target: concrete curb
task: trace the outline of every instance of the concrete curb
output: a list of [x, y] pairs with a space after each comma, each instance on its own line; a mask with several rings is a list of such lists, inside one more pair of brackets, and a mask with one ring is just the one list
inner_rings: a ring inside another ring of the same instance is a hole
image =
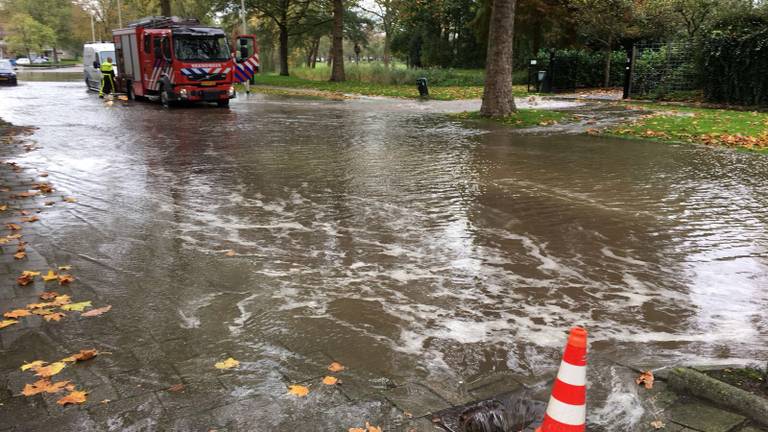
[[768, 426], [768, 400], [745, 391], [710, 377], [700, 372], [687, 368], [676, 368], [669, 371], [668, 383], [673, 389], [705, 399], [738, 412], [763, 425]]

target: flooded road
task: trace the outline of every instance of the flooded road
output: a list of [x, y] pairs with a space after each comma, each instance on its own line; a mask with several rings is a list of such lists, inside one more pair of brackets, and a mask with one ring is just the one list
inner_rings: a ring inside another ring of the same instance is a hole
[[[189, 386], [186, 406], [154, 392], [164, 410], [184, 412], [236, 430], [290, 430], [312, 418], [318, 430], [343, 430], [369, 418], [394, 416], [380, 402], [392, 388], [412, 383], [451, 404], [467, 401], [466, 383], [507, 370], [535, 381], [557, 367], [568, 327], [579, 324], [590, 330], [590, 424], [610, 430], [631, 430], [641, 413], [633, 398], [634, 383], [615, 379], [611, 362], [639, 365], [764, 362], [768, 349], [768, 157], [693, 146], [677, 146], [585, 136], [527, 136], [480, 123], [462, 123], [430, 112], [403, 110], [399, 102], [376, 100], [326, 101], [254, 95], [233, 101], [231, 108], [197, 107], [164, 110], [158, 104], [117, 102], [109, 108], [79, 83], [47, 82], [0, 90], [0, 119], [40, 128], [31, 136], [41, 148], [14, 159], [22, 166], [47, 172], [58, 191], [78, 198], [78, 205], [45, 210], [34, 247], [51, 262], [74, 265], [80, 285], [114, 308], [107, 317], [121, 332], [81, 333], [82, 342], [95, 341], [141, 362], [145, 387], [168, 387], [181, 379]], [[286, 386], [323, 376], [328, 361], [337, 360], [348, 368], [339, 393], [313, 383], [308, 400], [286, 397]], [[163, 424], [184, 427], [147, 408], [132, 420], [151, 429]], [[243, 362], [239, 372], [221, 375], [211, 365], [230, 356]], [[52, 323], [33, 331], [62, 333]], [[2, 333], [5, 350], [18, 342]]]

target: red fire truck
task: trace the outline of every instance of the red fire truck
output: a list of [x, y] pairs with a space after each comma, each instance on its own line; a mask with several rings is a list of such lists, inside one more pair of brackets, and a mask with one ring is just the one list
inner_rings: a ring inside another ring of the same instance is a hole
[[126, 93], [129, 99], [140, 97], [161, 101], [164, 106], [170, 106], [174, 101], [205, 102], [216, 102], [219, 106], [226, 107], [235, 95], [233, 84], [251, 79], [259, 68], [258, 46], [254, 35], [236, 35], [236, 49], [232, 55], [224, 30], [203, 25], [196, 20], [173, 17], [148, 17], [132, 23], [127, 28], [113, 30], [113, 36], [118, 73], [116, 80], [117, 90]]

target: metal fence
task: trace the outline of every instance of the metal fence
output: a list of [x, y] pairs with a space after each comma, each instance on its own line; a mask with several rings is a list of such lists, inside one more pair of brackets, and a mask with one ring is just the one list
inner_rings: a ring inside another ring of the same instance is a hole
[[696, 63], [695, 53], [691, 44], [683, 42], [675, 43], [645, 43], [635, 45], [633, 52], [633, 70], [629, 92], [631, 97], [657, 98], [677, 92], [682, 92], [700, 89], [701, 79]]

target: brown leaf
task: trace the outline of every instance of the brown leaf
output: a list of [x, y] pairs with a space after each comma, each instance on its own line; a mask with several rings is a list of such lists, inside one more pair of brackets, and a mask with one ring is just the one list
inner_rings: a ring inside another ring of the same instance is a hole
[[53, 300], [60, 295], [56, 292], [51, 291], [49, 292], [45, 292], [41, 293], [39, 297], [41, 300], [48, 301]]
[[332, 362], [328, 367], [327, 369], [332, 372], [339, 372], [345, 370], [345, 366], [338, 362]]
[[181, 392], [185, 390], [185, 388], [184, 384], [175, 384], [167, 389], [167, 391], [172, 392]]
[[366, 422], [366, 426], [367, 432], [382, 432], [382, 429], [376, 426], [370, 425], [370, 423], [368, 422]]
[[27, 255], [25, 251], [20, 251], [13, 255], [16, 260], [21, 260], [25, 258], [26, 258]]
[[323, 384], [328, 385], [336, 385], [339, 381], [338, 379], [332, 376], [325, 376], [323, 380], [322, 379]]
[[87, 392], [83, 391], [71, 391], [68, 395], [62, 398], [57, 401], [58, 404], [64, 406], [68, 404], [80, 404], [84, 403], [87, 399]]
[[58, 322], [59, 321], [66, 316], [66, 315], [60, 312], [52, 312], [48, 314], [44, 314], [43, 317], [46, 321], [51, 322], [49, 321], [54, 321]]
[[229, 257], [233, 257], [236, 256], [236, 252], [234, 250], [230, 250], [226, 252], [225, 255]]
[[78, 353], [70, 356], [61, 360], [61, 362], [73, 362], [84, 361], [89, 360], [97, 356], [100, 353], [95, 349], [90, 349], [86, 350], [82, 350]]
[[655, 429], [661, 429], [665, 427], [665, 424], [660, 420], [656, 420], [651, 422], [650, 421], [650, 426], [651, 426]]
[[644, 385], [646, 389], [652, 389], [654, 381], [654, 376], [652, 371], [645, 371], [638, 376], [635, 381], [637, 385]]
[[23, 217], [21, 218], [21, 222], [32, 223], [40, 220], [38, 216], [30, 216], [28, 217]]
[[74, 276], [66, 274], [60, 274], [59, 276], [58, 274], [59, 285], [62, 285], [67, 284], [75, 280]]
[[28, 316], [32, 313], [29, 310], [25, 309], [18, 309], [8, 312], [4, 313], [3, 316], [6, 318], [16, 319], [22, 317]]
[[94, 317], [99, 316], [109, 311], [112, 307], [111, 305], [107, 305], [107, 306], [101, 308], [93, 309], [87, 312], [81, 313], [81, 316], [86, 317]]

